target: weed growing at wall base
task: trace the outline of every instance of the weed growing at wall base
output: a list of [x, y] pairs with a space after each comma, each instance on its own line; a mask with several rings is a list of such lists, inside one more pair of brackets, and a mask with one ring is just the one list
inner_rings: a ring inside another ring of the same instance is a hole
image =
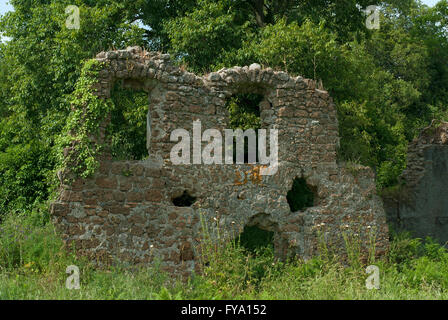
[[[393, 238], [389, 254], [374, 264], [378, 267], [381, 285], [379, 290], [369, 290], [365, 284], [369, 276], [366, 272], [366, 265], [356, 266], [345, 266], [333, 259], [327, 260], [317, 257], [307, 261], [299, 260], [279, 262], [269, 248], [259, 250], [256, 254], [248, 251], [237, 242], [229, 240], [218, 247], [212, 246], [207, 259], [208, 263], [201, 272], [184, 281], [164, 273], [157, 264], [145, 267], [125, 268], [119, 265], [96, 267], [84, 259], [77, 258], [69, 248], [65, 247], [50, 224], [39, 224], [29, 217], [23, 216], [6, 220], [0, 229], [0, 299], [164, 299], [369, 299], [448, 299], [448, 253], [444, 248], [430, 240], [413, 239], [403, 234]], [[80, 290], [70, 290], [66, 288], [67, 273], [66, 268], [71, 265], [79, 266]]]

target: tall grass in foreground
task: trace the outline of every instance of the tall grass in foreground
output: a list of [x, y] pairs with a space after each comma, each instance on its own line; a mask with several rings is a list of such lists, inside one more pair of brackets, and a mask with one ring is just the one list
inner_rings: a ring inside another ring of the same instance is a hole
[[[32, 216], [10, 217], [0, 225], [0, 299], [448, 299], [448, 253], [444, 248], [430, 240], [413, 239], [404, 234], [396, 236], [392, 241], [390, 251], [382, 260], [374, 262], [380, 269], [381, 290], [368, 290], [365, 285], [366, 278], [365, 265], [357, 262], [344, 266], [338, 262], [337, 257], [315, 258], [308, 261], [292, 260], [283, 263], [275, 259], [272, 247], [259, 248], [255, 250], [247, 250], [238, 241], [204, 242], [202, 266], [202, 274], [193, 275], [188, 281], [180, 281], [160, 271], [157, 265], [149, 267], [132, 269], [117, 265], [100, 268], [96, 268], [84, 259], [76, 257], [71, 249], [65, 247], [55, 232], [52, 225]], [[65, 286], [67, 275], [64, 270], [70, 265], [77, 265], [80, 269], [81, 290], [68, 290]]]

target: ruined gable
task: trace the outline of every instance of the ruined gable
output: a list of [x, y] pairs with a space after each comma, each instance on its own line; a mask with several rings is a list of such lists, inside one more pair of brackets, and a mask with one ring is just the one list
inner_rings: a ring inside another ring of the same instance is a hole
[[[374, 231], [378, 255], [385, 251], [388, 241], [388, 232], [381, 200], [377, 197], [372, 169], [360, 166], [348, 168], [337, 165], [336, 152], [339, 142], [337, 117], [334, 105], [327, 92], [316, 88], [315, 82], [301, 77], [290, 77], [287, 73], [262, 68], [258, 65], [225, 69], [201, 77], [182, 70], [170, 63], [169, 55], [143, 51], [137, 47], [124, 50], [99, 53], [97, 59], [105, 63], [104, 69], [100, 71], [96, 91], [99, 98], [107, 99], [114, 84], [118, 81], [124, 86], [148, 92], [149, 128], [147, 145], [149, 152], [148, 159], [140, 161], [113, 161], [107, 153], [102, 156], [100, 169], [90, 178], [78, 179], [71, 184], [61, 186], [59, 199], [52, 205], [52, 213], [55, 223], [67, 241], [73, 241], [81, 253], [101, 259], [115, 259], [137, 263], [148, 263], [157, 257], [163, 261], [166, 270], [186, 272], [194, 270], [198, 256], [197, 245], [201, 238], [201, 217], [212, 229], [218, 227], [231, 238], [235, 238], [245, 227], [254, 225], [274, 233], [275, 254], [280, 257], [293, 254], [306, 259], [318, 253], [319, 239], [325, 239], [328, 246], [336, 252], [345, 253], [342, 232], [353, 232], [360, 236], [365, 251]], [[251, 92], [264, 96], [259, 105], [262, 129], [278, 129], [279, 157], [278, 173], [272, 175], [259, 176], [259, 166], [248, 164], [211, 164], [173, 165], [170, 161], [170, 152], [175, 143], [170, 140], [170, 133], [177, 128], [183, 128], [191, 132], [193, 121], [200, 120], [203, 129], [229, 129], [229, 116], [225, 103], [233, 94]], [[308, 189], [313, 192], [314, 200], [308, 207], [292, 212], [286, 197], [296, 178], [305, 180]], [[104, 130], [108, 122], [107, 117], [102, 123], [102, 134], [94, 138], [105, 141]], [[175, 204], [177, 199], [186, 195], [191, 199], [181, 206]]]

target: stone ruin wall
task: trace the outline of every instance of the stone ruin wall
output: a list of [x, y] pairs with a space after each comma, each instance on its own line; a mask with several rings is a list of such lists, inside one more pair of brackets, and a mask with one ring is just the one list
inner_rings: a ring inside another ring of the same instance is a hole
[[434, 120], [431, 125], [423, 130], [418, 138], [411, 142], [408, 149], [407, 167], [400, 177], [400, 188], [394, 192], [383, 196], [385, 209], [388, 221], [396, 231], [410, 231], [414, 237], [424, 238], [430, 236], [445, 245], [448, 239], [448, 126], [446, 122], [438, 123]]
[[[198, 245], [201, 238], [201, 219], [215, 231], [217, 226], [231, 237], [236, 237], [247, 225], [256, 225], [262, 229], [274, 232], [274, 245], [276, 256], [281, 257], [292, 253], [305, 260], [317, 254], [319, 245], [318, 229], [323, 234], [330, 248], [337, 252], [345, 252], [342, 230], [351, 230], [361, 235], [364, 245], [368, 244], [369, 232], [376, 230], [376, 254], [383, 254], [388, 245], [388, 231], [381, 199], [377, 196], [372, 169], [364, 167], [345, 168], [336, 163], [336, 151], [339, 144], [337, 114], [332, 100], [326, 91], [317, 89], [314, 81], [298, 77], [290, 77], [287, 73], [264, 69], [255, 64], [250, 67], [235, 67], [214, 72], [202, 77], [182, 70], [170, 63], [169, 55], [144, 51], [135, 47], [124, 50], [99, 53], [96, 59], [105, 63], [106, 67], [100, 72], [96, 92], [101, 99], [109, 98], [111, 89], [118, 80], [123, 86], [146, 91], [149, 97], [150, 126], [149, 159], [140, 161], [114, 161], [107, 154], [102, 158], [99, 170], [91, 178], [75, 180], [71, 185], [61, 185], [59, 199], [52, 204], [52, 216], [64, 239], [75, 244], [80, 253], [102, 260], [147, 264], [157, 258], [162, 260], [165, 271], [188, 274], [197, 267]], [[262, 129], [279, 129], [279, 170], [273, 176], [258, 176], [257, 166], [247, 164], [219, 165], [173, 165], [169, 159], [170, 150], [176, 142], [170, 142], [170, 131], [181, 127], [191, 132], [193, 120], [201, 120], [203, 130], [213, 128], [221, 130], [229, 127], [229, 116], [225, 104], [232, 95], [240, 92], [256, 92], [265, 96], [260, 105]], [[291, 212], [286, 197], [295, 177], [303, 177], [315, 194], [314, 206], [298, 212]], [[171, 200], [186, 191], [197, 199], [190, 207], [176, 207]]]

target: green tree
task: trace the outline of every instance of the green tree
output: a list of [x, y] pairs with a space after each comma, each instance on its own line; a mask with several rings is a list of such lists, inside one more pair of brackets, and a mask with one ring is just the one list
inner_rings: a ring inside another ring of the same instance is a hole
[[[195, 72], [206, 72], [236, 65], [248, 65], [254, 62], [320, 81], [334, 98], [338, 112], [341, 141], [340, 159], [360, 162], [376, 169], [379, 188], [393, 185], [405, 165], [407, 143], [433, 118], [447, 119], [448, 91], [448, 36], [447, 32], [448, 0], [442, 0], [432, 9], [415, 0], [396, 0], [380, 1], [360, 0], [151, 0], [122, 1], [114, 0], [10, 0], [15, 10], [0, 18], [0, 32], [11, 40], [0, 46], [0, 214], [27, 208], [47, 198], [58, 157], [54, 152], [55, 140], [63, 129], [70, 113], [70, 101], [84, 61], [93, 57], [100, 51], [137, 45], [173, 53], [178, 63]], [[142, 154], [145, 147], [140, 143], [127, 143], [144, 132], [144, 125], [125, 135], [122, 129], [115, 127], [114, 142]], [[139, 120], [144, 121], [143, 103], [136, 110], [129, 105], [136, 101], [124, 94], [116, 110], [122, 113], [118, 122], [128, 121], [137, 111]], [[363, 9], [372, 4], [381, 5], [381, 30], [366, 30]], [[70, 30], [65, 27], [67, 5], [76, 5], [81, 9], [81, 30]]]
[[[2, 116], [0, 126], [0, 158], [3, 162], [0, 168], [0, 195], [0, 215], [14, 209], [25, 209], [37, 199], [44, 200], [49, 194], [54, 174], [51, 169], [55, 167], [56, 157], [52, 151], [55, 139], [61, 131], [70, 112], [70, 105], [68, 98], [79, 76], [83, 60], [93, 57], [100, 51], [133, 44], [143, 45], [143, 29], [127, 21], [129, 11], [125, 3], [117, 1], [31, 1], [11, 0], [14, 10], [8, 13], [0, 19], [0, 32], [11, 40], [1, 46], [0, 65], [0, 112]], [[65, 27], [66, 16], [64, 7], [75, 4], [80, 7], [81, 25], [80, 30], [72, 30]], [[15, 195], [22, 195], [28, 200], [23, 201]]]

